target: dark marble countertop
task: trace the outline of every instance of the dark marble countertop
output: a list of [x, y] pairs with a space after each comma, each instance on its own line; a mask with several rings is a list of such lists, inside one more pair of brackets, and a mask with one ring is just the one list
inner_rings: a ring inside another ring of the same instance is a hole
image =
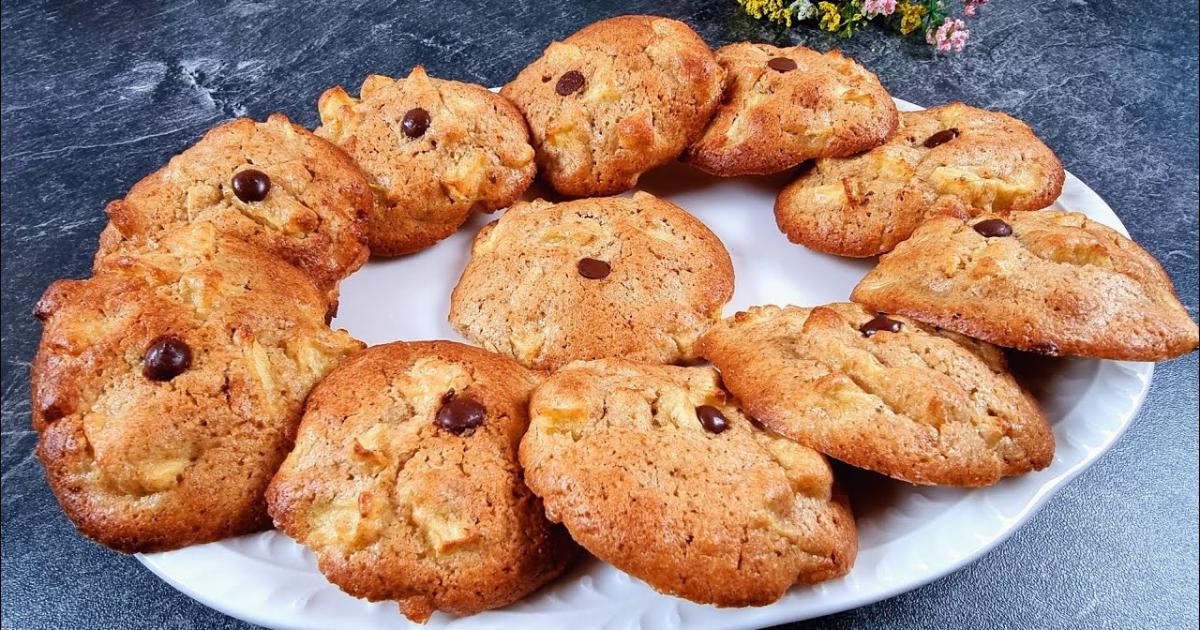
[[[744, 39], [842, 49], [875, 71], [895, 96], [924, 105], [960, 100], [1009, 112], [1029, 122], [1059, 154], [1066, 167], [1107, 199], [1138, 241], [1162, 261], [1194, 318], [1197, 310], [1198, 161], [1196, 4], [1074, 0], [992, 1], [972, 24], [969, 50], [958, 56], [934, 56], [928, 47], [873, 28], [847, 41], [802, 28], [787, 31], [751, 20], [730, 0], [608, 3], [516, 0], [485, 7], [455, 0], [399, 2], [170, 2], [4, 0], [2, 32], [3, 356], [2, 361], [2, 628], [242, 628], [248, 626], [201, 606], [157, 579], [132, 558], [112, 553], [79, 537], [56, 504], [33, 457], [27, 370], [41, 330], [30, 309], [53, 278], [87, 276], [105, 204], [224, 118], [282, 111], [306, 125], [316, 124], [316, 97], [331, 84], [357, 85], [367, 73], [401, 74], [420, 62], [434, 75], [496, 86], [511, 77], [549, 42], [601, 17], [628, 12], [657, 12], [687, 19], [713, 46]], [[998, 549], [956, 573], [898, 598], [810, 623], [819, 628], [1197, 627], [1197, 354], [1159, 366], [1143, 411], [1119, 443]]]

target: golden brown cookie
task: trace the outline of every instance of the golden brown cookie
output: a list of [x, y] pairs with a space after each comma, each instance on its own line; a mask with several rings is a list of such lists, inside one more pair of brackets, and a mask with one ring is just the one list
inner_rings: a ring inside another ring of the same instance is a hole
[[322, 573], [349, 594], [371, 600], [398, 600], [403, 614], [422, 623], [437, 609], [464, 616], [517, 601], [564, 571], [579, 553], [562, 527], [547, 522], [541, 501], [526, 488], [517, 458], [518, 444], [528, 425], [527, 402], [538, 377], [507, 358], [453, 342], [437, 341], [378, 345], [345, 362], [312, 391], [293, 451], [269, 487], [268, 502], [277, 526], [316, 553]]
[[217, 126], [191, 147], [171, 159], [167, 165], [134, 185], [124, 199], [113, 201], [106, 207], [110, 222], [101, 235], [97, 261], [119, 248], [130, 248], [129, 241], [151, 242], [184, 224], [200, 221], [212, 222], [220, 232], [255, 244], [302, 268], [318, 287], [335, 295], [337, 283], [367, 261], [366, 235], [367, 221], [373, 202], [366, 178], [350, 158], [337, 147], [289, 121], [283, 114], [272, 114], [265, 123], [241, 118]]
[[817, 160], [806, 172], [782, 190], [775, 203], [776, 222], [791, 241], [821, 252], [865, 258], [886, 252], [908, 237], [921, 222], [931, 217], [947, 215], [965, 219], [985, 213], [1037, 210], [1052, 204], [1061, 192], [1065, 173], [1055, 154], [1024, 123], [1004, 114], [956, 104], [900, 114], [900, 124], [888, 142], [864, 154], [849, 158]]
[[875, 75], [837, 50], [822, 54], [802, 46], [779, 48], [770, 45], [741, 42], [718, 49], [715, 56], [726, 73], [725, 95], [719, 108], [701, 137], [687, 149], [686, 160], [701, 170], [720, 176], [779, 173], [814, 158], [851, 156], [884, 143], [897, 126], [897, 111], [892, 100]]
[[675, 205], [640, 192], [631, 197], [594, 198], [554, 204], [542, 200], [518, 204], [477, 234], [467, 267], [452, 294], [449, 320], [461, 334], [487, 349], [513, 357], [528, 368], [553, 369], [573, 360], [619, 356], [648, 362], [671, 363], [694, 360], [693, 341], [721, 316], [721, 309], [733, 292], [733, 263], [717, 236], [699, 221]]
[[667, 18], [637, 15], [616, 17], [592, 24], [560, 42], [553, 43], [500, 92], [516, 104], [530, 125], [538, 165], [544, 179], [561, 194], [578, 197], [615, 194], [633, 188], [642, 173], [675, 159], [702, 131], [720, 101], [724, 74], [706, 43], [687, 24]]
[[988, 486], [1003, 477], [1022, 474], [1049, 466], [1054, 452], [1053, 434], [1037, 403], [1007, 374], [1003, 354], [992, 346], [943, 331], [936, 331], [903, 317], [878, 315], [853, 304], [843, 303], [812, 308], [764, 306], [751, 308], [717, 325], [700, 340], [701, 352], [719, 368], [727, 385], [748, 412], [771, 429], [841, 461], [913, 483], [964, 486]]
[[900, 314], [1006, 347], [1053, 356], [1072, 355], [1119, 360], [1154, 361], [1172, 358], [1197, 349], [1198, 328], [1174, 293], [1171, 281], [1157, 261], [1130, 239], [1078, 213], [1045, 210], [1037, 213], [1016, 213], [1003, 218], [983, 216], [968, 222], [947, 217], [930, 220], [887, 256], [854, 288], [852, 299], [871, 308]]
[[574, 539], [590, 552], [662, 592], [717, 606], [761, 606], [777, 600], [794, 584], [810, 584], [842, 576], [850, 570], [857, 552], [857, 534], [848, 502], [835, 484], [829, 463], [819, 453], [755, 426], [721, 388], [716, 371], [711, 368], [656, 366], [612, 359], [574, 363], [553, 375], [535, 391], [530, 403], [530, 425], [519, 450], [529, 486], [544, 500], [548, 517], [565, 525]]
[[106, 258], [103, 269], [88, 280], [57, 280], [39, 301], [35, 314], [45, 323], [42, 339], [31, 369], [34, 428], [41, 434], [36, 453], [66, 514], [85, 535], [123, 552], [161, 551], [261, 530], [270, 527], [263, 492], [290, 448], [307, 391], [341, 359], [362, 347], [355, 339], [325, 327], [326, 297], [298, 269], [253, 245], [218, 234], [220, 229], [203, 222], [169, 238], [174, 244], [150, 258]]
[[536, 169], [528, 131], [520, 112], [508, 100], [477, 85], [430, 78], [419, 65], [403, 80], [373, 74], [364, 81], [356, 100], [338, 86], [325, 91], [318, 103], [322, 124], [315, 132], [344, 148], [367, 174], [376, 200], [370, 227], [370, 250], [375, 255], [396, 256], [421, 250], [454, 233], [474, 211], [489, 212], [511, 205], [532, 182]]

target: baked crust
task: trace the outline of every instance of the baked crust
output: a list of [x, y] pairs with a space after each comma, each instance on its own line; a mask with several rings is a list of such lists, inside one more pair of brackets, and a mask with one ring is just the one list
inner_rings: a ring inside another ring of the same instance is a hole
[[1037, 210], [1051, 205], [1061, 192], [1065, 176], [1060, 161], [1026, 124], [1004, 114], [955, 103], [921, 111], [900, 113], [900, 124], [888, 142], [857, 157], [820, 159], [780, 192], [775, 205], [776, 222], [789, 240], [821, 252], [854, 257], [869, 257], [887, 252], [909, 236], [922, 221], [935, 216], [950, 216], [965, 219], [982, 214]]
[[[272, 114], [264, 123], [245, 118], [229, 121], [210, 130], [201, 140], [173, 158], [163, 168], [135, 183], [124, 199], [113, 201], [106, 208], [110, 222], [101, 234], [97, 261], [115, 251], [155, 240], [184, 225], [200, 221], [211, 222], [221, 233], [256, 244], [302, 269], [317, 286], [335, 296], [338, 282], [360, 267], [367, 259], [366, 232], [373, 201], [365, 176], [344, 152], [279, 114]], [[231, 177], [249, 168], [267, 173], [272, 183], [265, 200], [245, 203], [232, 190]]]
[[[396, 600], [407, 617], [423, 623], [436, 609], [463, 616], [515, 602], [563, 572], [579, 553], [563, 529], [546, 521], [541, 501], [526, 488], [517, 459], [518, 442], [528, 426], [527, 401], [539, 377], [505, 357], [451, 341], [392, 343], [373, 347], [342, 364], [311, 393], [294, 449], [271, 484], [267, 498], [277, 527], [315, 552], [324, 576], [350, 594], [372, 600]], [[457, 435], [434, 424], [445, 398], [466, 397], [486, 408], [486, 419], [471, 432]]]
[[[716, 50], [716, 58], [725, 71], [725, 92], [722, 103], [701, 137], [689, 147], [684, 159], [703, 171], [720, 176], [759, 175], [782, 172], [813, 158], [852, 156], [884, 143], [896, 128], [898, 117], [894, 103], [875, 75], [836, 50], [822, 54], [802, 46], [779, 48], [771, 45], [740, 42]], [[793, 60], [796, 69], [780, 72], [767, 65], [777, 58]]]
[[[705, 225], [675, 205], [640, 192], [631, 197], [594, 198], [554, 204], [541, 200], [515, 205], [497, 221], [483, 228], [474, 241], [471, 258], [451, 296], [450, 321], [461, 334], [487, 349], [512, 357], [527, 367], [552, 370], [572, 360], [619, 356], [648, 362], [671, 363], [694, 360], [693, 341], [718, 319], [733, 290], [733, 266], [723, 244]], [[584, 277], [578, 268], [581, 260], [589, 258], [605, 262], [611, 273], [598, 279]]]
[[[541, 57], [522, 70], [500, 93], [514, 102], [530, 125], [540, 175], [560, 194], [575, 197], [612, 195], [633, 188], [642, 173], [674, 160], [702, 131], [720, 102], [724, 73], [706, 43], [685, 23], [657, 16], [629, 15], [595, 22], [560, 42], [551, 43]], [[581, 74], [577, 89], [567, 94], [557, 92], [563, 76], [572, 72]]]
[[[324, 324], [327, 306], [324, 295], [298, 269], [252, 245], [221, 235], [213, 224], [202, 223], [163, 238], [162, 250], [153, 256], [108, 258], [92, 279], [55, 281], [37, 304], [36, 315], [44, 321], [43, 335], [31, 371], [34, 428], [41, 434], [36, 452], [64, 511], [83, 534], [113, 549], [129, 553], [167, 550], [262, 530], [270, 525], [262, 492], [289, 449], [307, 390], [341, 359], [362, 346], [342, 331], [330, 331]], [[168, 381], [155, 381], [143, 374], [146, 349], [165, 334], [183, 341], [191, 350], [191, 367]]]
[[[530, 487], [544, 500], [548, 517], [565, 525], [574, 539], [590, 552], [662, 592], [717, 606], [765, 605], [777, 600], [794, 584], [810, 584], [839, 577], [850, 570], [857, 552], [857, 535], [848, 502], [834, 482], [831, 466], [820, 453], [756, 427], [721, 388], [717, 372], [710, 368], [645, 365], [617, 359], [573, 363], [553, 375], [535, 391], [530, 403], [531, 426], [521, 442], [520, 455]], [[727, 427], [717, 434], [703, 428], [696, 408], [704, 404], [720, 411]]]
[[[520, 112], [505, 98], [473, 84], [430, 78], [422, 66], [417, 66], [402, 80], [374, 74], [365, 79], [356, 100], [338, 86], [325, 91], [318, 103], [322, 124], [315, 133], [339, 145], [358, 163], [370, 181], [375, 201], [370, 223], [370, 250], [375, 255], [396, 256], [424, 249], [455, 232], [475, 211], [491, 212], [514, 203], [533, 181], [536, 170], [528, 129]], [[426, 111], [427, 127], [415, 138], [402, 131], [406, 113], [418, 108]]]
[[1034, 213], [1014, 213], [1002, 218], [1012, 229], [1012, 236], [986, 238], [972, 227], [983, 221], [1000, 217], [981, 216], [968, 222], [947, 217], [930, 220], [887, 256], [857, 284], [850, 299], [875, 309], [900, 314], [1006, 347], [1048, 355], [1070, 355], [1119, 360], [1160, 361], [1196, 350], [1198, 342], [1197, 326], [1175, 294], [1170, 278], [1150, 254], [1121, 234], [1078, 213], [1046, 210]]
[[1003, 353], [990, 345], [944, 331], [936, 331], [904, 317], [886, 316], [899, 324], [899, 332], [882, 331], [866, 336], [859, 328], [877, 316], [857, 305], [842, 303], [813, 308], [756, 306], [716, 325], [700, 339], [700, 351], [720, 369], [726, 383], [751, 415], [773, 430], [846, 463], [913, 483], [978, 487], [1049, 466], [1055, 449], [1052, 431], [1036, 402], [1006, 371]]

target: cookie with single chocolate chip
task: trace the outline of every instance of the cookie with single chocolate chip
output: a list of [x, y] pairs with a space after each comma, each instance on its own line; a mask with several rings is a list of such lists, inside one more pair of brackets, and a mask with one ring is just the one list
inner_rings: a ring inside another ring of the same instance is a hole
[[290, 449], [307, 391], [341, 359], [362, 347], [355, 339], [325, 327], [326, 297], [301, 271], [256, 246], [224, 235], [212, 224], [198, 223], [164, 237], [156, 251], [143, 257], [108, 257], [90, 280], [57, 280], [45, 293], [34, 312], [45, 324], [31, 372], [34, 428], [40, 433], [37, 454], [62, 508], [82, 533], [109, 547], [126, 552], [162, 551], [269, 528], [264, 495], [268, 482]]
[[477, 85], [430, 78], [422, 66], [417, 66], [402, 80], [373, 74], [364, 81], [356, 100], [338, 86], [325, 91], [318, 103], [322, 124], [315, 132], [344, 148], [366, 173], [375, 196], [375, 208], [370, 221], [370, 249], [374, 255], [397, 256], [426, 248], [456, 231], [474, 211], [489, 212], [511, 205], [531, 183], [537, 169], [527, 127], [519, 111], [508, 100]]
[[97, 260], [108, 256], [114, 249], [131, 247], [129, 241], [151, 242], [182, 225], [199, 221], [211, 222], [221, 233], [251, 242], [303, 269], [317, 286], [335, 296], [338, 282], [367, 261], [366, 229], [373, 202], [366, 177], [344, 152], [279, 114], [274, 114], [262, 123], [243, 118], [227, 122], [209, 131], [201, 140], [170, 160], [166, 166], [133, 185], [124, 199], [111, 202], [106, 208], [110, 221], [101, 235]]
[[726, 86], [722, 103], [701, 137], [687, 149], [686, 161], [707, 172], [721, 176], [778, 173], [815, 158], [851, 156], [885, 143], [897, 124], [897, 111], [892, 100], [875, 75], [836, 50], [822, 54], [801, 46], [785, 48], [744, 42], [726, 46], [716, 51], [717, 60], [726, 72]]
[[339, 366], [311, 394], [294, 448], [271, 484], [267, 497], [277, 526], [316, 553], [322, 573], [347, 593], [372, 600], [398, 600], [403, 614], [423, 623], [436, 609], [464, 616], [517, 601], [566, 570], [579, 552], [563, 528], [547, 522], [541, 501], [525, 486], [517, 458], [518, 444], [528, 425], [527, 402], [539, 378], [509, 359], [460, 343], [438, 341], [407, 343], [398, 342], [370, 348]]
[[813, 308], [762, 306], [743, 311], [712, 328], [700, 341], [700, 351], [720, 369], [726, 384], [748, 412], [771, 429], [846, 463], [914, 483], [965, 486], [988, 486], [1003, 477], [1022, 474], [1049, 466], [1054, 450], [1053, 434], [1037, 403], [1007, 373], [1003, 354], [992, 346], [951, 333], [933, 329], [903, 317], [869, 312], [854, 304], [842, 303]]
[[513, 357], [528, 368], [553, 369], [573, 360], [619, 356], [648, 362], [671, 363], [694, 360], [693, 341], [718, 319], [733, 290], [733, 263], [717, 236], [699, 221], [675, 205], [640, 192], [631, 197], [594, 198], [555, 204], [540, 200], [516, 205], [497, 221], [484, 227], [474, 241], [470, 260], [451, 296], [450, 321], [461, 334], [487, 349]]
[[830, 465], [821, 454], [756, 426], [725, 393], [713, 368], [645, 365], [617, 359], [573, 363], [553, 375], [536, 390], [530, 402], [530, 426], [521, 443], [520, 456], [529, 486], [543, 499], [549, 519], [563, 523], [574, 539], [590, 552], [662, 592], [717, 606], [757, 606], [777, 601], [793, 584], [810, 584], [842, 576], [850, 570], [856, 556], [857, 534], [848, 502], [835, 483]]
[[642, 173], [675, 159], [702, 131], [720, 101], [724, 73], [706, 43], [685, 23], [661, 17], [636, 15], [611, 18], [590, 25], [562, 41], [553, 43], [500, 92], [516, 104], [530, 124], [538, 166], [543, 177], [558, 193], [575, 197], [609, 195], [633, 188]]
[[985, 213], [1037, 210], [1052, 204], [1061, 192], [1065, 173], [1055, 154], [1024, 123], [1004, 114], [956, 104], [900, 114], [900, 124], [888, 142], [857, 157], [820, 159], [780, 192], [775, 207], [777, 224], [790, 240], [821, 252], [865, 258], [886, 252], [908, 237], [921, 222], [933, 216], [953, 216], [964, 220]]
[[854, 288], [852, 299], [869, 307], [905, 315], [1002, 346], [1048, 355], [1071, 355], [1120, 360], [1163, 361], [1197, 349], [1198, 328], [1176, 296], [1169, 277], [1150, 254], [1123, 235], [1078, 213], [1045, 210], [1037, 213], [1017, 213], [1004, 217], [982, 217], [969, 221], [946, 217], [930, 220], [889, 254]]

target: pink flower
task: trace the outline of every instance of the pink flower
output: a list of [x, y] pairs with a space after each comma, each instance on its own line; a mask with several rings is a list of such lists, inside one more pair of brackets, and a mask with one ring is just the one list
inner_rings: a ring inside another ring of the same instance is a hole
[[875, 15], [879, 14], [886, 15], [890, 15], [895, 11], [896, 5], [896, 0], [865, 0], [864, 5], [864, 12], [871, 15]]
[[978, 7], [987, 4], [988, 0], [964, 0], [964, 13], [968, 16], [973, 16], [976, 14]]
[[926, 35], [927, 43], [936, 44], [938, 50], [961, 52], [964, 48], [970, 32], [965, 27], [965, 23], [960, 19], [946, 18], [942, 25], [935, 30], [927, 31]]

